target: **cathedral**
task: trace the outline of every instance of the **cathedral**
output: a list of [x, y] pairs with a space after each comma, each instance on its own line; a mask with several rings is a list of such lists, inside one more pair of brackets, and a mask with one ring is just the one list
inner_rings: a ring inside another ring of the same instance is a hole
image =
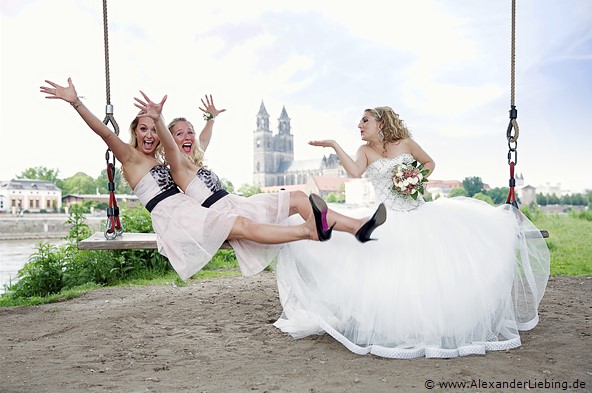
[[277, 131], [276, 135], [270, 128], [269, 115], [262, 100], [257, 117], [257, 127], [253, 134], [254, 164], [253, 183], [260, 187], [284, 186], [306, 184], [311, 177], [321, 176], [336, 177], [346, 177], [347, 175], [340, 163], [336, 154], [331, 154], [318, 159], [294, 160], [293, 136], [289, 117], [284, 106], [278, 119]]

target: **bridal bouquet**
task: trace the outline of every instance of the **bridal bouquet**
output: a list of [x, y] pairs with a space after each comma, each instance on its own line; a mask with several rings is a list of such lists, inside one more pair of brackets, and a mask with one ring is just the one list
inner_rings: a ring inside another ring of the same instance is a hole
[[425, 177], [429, 171], [425, 169], [423, 164], [418, 163], [418, 161], [414, 161], [408, 164], [402, 163], [394, 168], [392, 177], [393, 185], [392, 190], [401, 194], [410, 196], [415, 200], [417, 200], [418, 195], [424, 193], [424, 184], [429, 180]]

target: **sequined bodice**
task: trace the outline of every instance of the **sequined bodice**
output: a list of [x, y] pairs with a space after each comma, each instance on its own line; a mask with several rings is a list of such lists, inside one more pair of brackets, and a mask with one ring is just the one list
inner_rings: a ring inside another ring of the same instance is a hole
[[197, 177], [201, 179], [205, 184], [209, 190], [213, 193], [221, 189], [222, 188], [220, 180], [218, 176], [214, 172], [207, 168], [201, 167], [197, 172]]
[[415, 160], [413, 156], [407, 153], [405, 153], [393, 158], [381, 158], [372, 162], [368, 167], [366, 171], [366, 175], [371, 182], [374, 188], [376, 201], [384, 203], [387, 209], [399, 211], [407, 211], [415, 209], [424, 202], [420, 195], [416, 201], [410, 196], [401, 195], [392, 190], [393, 183], [392, 179], [394, 167], [403, 163], [410, 163]]

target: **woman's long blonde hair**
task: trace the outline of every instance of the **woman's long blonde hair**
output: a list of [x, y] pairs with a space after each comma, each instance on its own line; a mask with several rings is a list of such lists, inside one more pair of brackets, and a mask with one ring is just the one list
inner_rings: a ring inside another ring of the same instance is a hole
[[[201, 147], [199, 142], [199, 138], [196, 136], [195, 144], [191, 155], [186, 156], [192, 163], [199, 167], [203, 167], [204, 152]], [[188, 123], [192, 131], [195, 133], [194, 127], [190, 121], [183, 117], [177, 117], [172, 120], [168, 125], [168, 130], [173, 134], [173, 127], [179, 122], [184, 121]], [[164, 158], [166, 164], [166, 157], [164, 153], [164, 148], [163, 150], [161, 146], [161, 153]]]
[[[129, 126], [130, 140], [129, 144], [135, 149], [139, 146], [136, 131], [137, 125], [138, 127], [140, 117], [138, 116], [143, 113], [141, 111], [132, 121]], [[162, 146], [159, 138], [159, 140], [154, 151], [154, 157], [159, 161], [163, 162], [163, 157], [161, 152], [162, 150]], [[124, 170], [124, 166], [121, 166], [121, 171], [124, 179], [127, 181]]]

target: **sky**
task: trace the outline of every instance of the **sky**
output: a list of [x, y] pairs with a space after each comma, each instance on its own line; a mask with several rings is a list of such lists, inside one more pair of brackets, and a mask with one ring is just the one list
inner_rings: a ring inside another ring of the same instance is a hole
[[[190, 119], [199, 131], [203, 125], [200, 99], [211, 93], [218, 108], [228, 109], [217, 118], [212, 141], [206, 153], [206, 165], [236, 186], [252, 182], [253, 160], [252, 150], [257, 111], [264, 101], [274, 131], [283, 106], [291, 119], [296, 160], [327, 156], [332, 150], [307, 145], [308, 140], [334, 139], [352, 156], [362, 142], [357, 126], [365, 108], [390, 105], [408, 125], [415, 139], [437, 162], [432, 179], [461, 181], [466, 177], [477, 176], [492, 187], [506, 187], [509, 179], [507, 132], [510, 106], [511, 0], [368, 0], [359, 3], [336, 0], [249, 1], [113, 0], [107, 2], [111, 101], [122, 139], [129, 141], [129, 125], [138, 110], [132, 104], [140, 89], [155, 100], [168, 95], [164, 110], [165, 121], [182, 115]], [[101, 119], [105, 117], [106, 91], [103, 4], [100, 0], [0, 0], [0, 144], [0, 180], [10, 180], [27, 168], [42, 166], [59, 170], [59, 179], [83, 172], [96, 178], [105, 167], [105, 145], [64, 101], [45, 99], [38, 89], [48, 79], [63, 85], [70, 76], [87, 106]], [[516, 15], [515, 101], [519, 125], [517, 173], [531, 186], [559, 186], [570, 193], [592, 189], [592, 111], [592, 0], [518, 0]]]

